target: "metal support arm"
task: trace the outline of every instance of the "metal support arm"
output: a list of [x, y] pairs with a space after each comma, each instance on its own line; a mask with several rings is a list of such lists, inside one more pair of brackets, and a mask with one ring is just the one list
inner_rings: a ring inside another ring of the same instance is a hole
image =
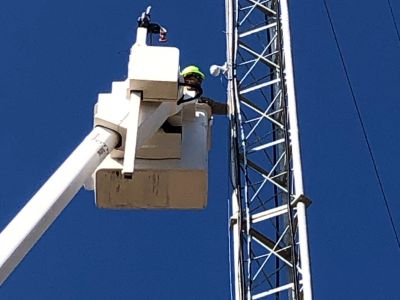
[[132, 92], [130, 95], [130, 99], [128, 121], [128, 125], [125, 145], [124, 158], [124, 164], [122, 172], [125, 178], [132, 178], [134, 170], [134, 163], [136, 154], [137, 138], [139, 117], [140, 107], [140, 103], [142, 99], [142, 93], [138, 92]]

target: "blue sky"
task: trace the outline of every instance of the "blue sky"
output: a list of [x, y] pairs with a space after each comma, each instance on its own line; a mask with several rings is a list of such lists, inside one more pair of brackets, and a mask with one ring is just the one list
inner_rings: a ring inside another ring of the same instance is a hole
[[[91, 130], [94, 105], [100, 92], [109, 92], [112, 81], [125, 79], [127, 71], [128, 51], [135, 38], [136, 18], [147, 5], [153, 5], [153, 20], [162, 23], [169, 31], [169, 45], [179, 47], [181, 51], [181, 65], [196, 64], [205, 70], [213, 63], [222, 64], [225, 60], [225, 38], [224, 1], [206, 1], [200, 2], [178, 1], [79, 1], [20, 0], [3, 2], [0, 12], [0, 86], [2, 146], [0, 152], [2, 158], [0, 200], [0, 228], [4, 227], [69, 154]], [[207, 209], [200, 211], [111, 211], [96, 209], [92, 192], [81, 191], [0, 289], [0, 299], [229, 299], [228, 228], [227, 119], [218, 116], [215, 120], [209, 166], [209, 196]], [[317, 299], [400, 299], [397, 289], [400, 266], [400, 256], [373, 170], [322, 1], [291, 1], [290, 8], [305, 191], [313, 201], [308, 213], [314, 292]], [[400, 211], [398, 173], [400, 167], [398, 121], [400, 110], [398, 91], [400, 75], [400, 47], [386, 1], [328, 1], [356, 96], [359, 104], [397, 227], [400, 232]], [[206, 95], [223, 101], [225, 97], [225, 81], [208, 76], [204, 86]], [[392, 1], [396, 20], [400, 24], [400, 2]]]

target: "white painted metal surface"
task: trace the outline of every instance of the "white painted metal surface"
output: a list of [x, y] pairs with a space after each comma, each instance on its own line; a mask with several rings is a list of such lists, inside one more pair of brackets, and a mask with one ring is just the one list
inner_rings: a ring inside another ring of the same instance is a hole
[[[241, 240], [242, 236], [241, 233], [242, 229], [241, 224], [242, 220], [241, 211], [241, 204], [238, 196], [237, 183], [239, 180], [239, 174], [233, 170], [237, 167], [237, 151], [235, 144], [238, 140], [236, 137], [237, 132], [234, 126], [231, 126], [231, 143], [230, 147], [231, 181], [234, 186], [231, 199], [231, 212], [230, 227], [232, 235], [231, 260], [233, 260], [230, 267], [233, 272], [233, 276], [229, 279], [233, 281], [234, 288], [231, 292], [235, 300], [243, 300], [245, 291], [243, 289], [245, 288], [244, 281]], [[233, 63], [235, 59], [236, 52], [231, 49], [235, 43], [234, 36], [234, 18], [235, 20], [233, 0], [225, 0], [225, 5], [226, 43], [226, 57], [227, 59], [225, 65], [228, 82], [227, 89], [227, 101], [229, 109], [229, 114], [228, 114], [231, 124], [233, 122], [237, 108], [233, 91], [234, 72]]]
[[130, 95], [129, 104], [129, 112], [127, 118], [127, 131], [125, 144], [124, 159], [123, 164], [122, 175], [126, 178], [132, 178], [134, 170], [134, 163], [136, 155], [137, 141], [139, 122], [140, 105], [142, 98], [142, 93], [132, 91]]
[[[233, 248], [232, 246], [233, 256], [233, 277], [236, 283], [240, 283], [243, 281], [243, 277], [241, 265], [241, 253], [240, 240], [241, 236], [240, 233], [241, 227], [240, 229], [239, 222], [241, 221], [237, 193], [236, 189], [232, 194], [232, 200], [231, 208], [232, 212], [231, 221], [231, 226], [233, 242]], [[235, 284], [235, 290], [234, 294], [236, 300], [243, 300], [243, 289], [242, 291], [243, 286], [240, 284]]]
[[[125, 179], [121, 174], [123, 163], [122, 159], [112, 153], [98, 168], [96, 172], [96, 204], [103, 208], [130, 208], [199, 209], [204, 208], [207, 202], [208, 154], [208, 147], [210, 119], [210, 108], [205, 104], [196, 104], [192, 103], [183, 106], [182, 111], [178, 113], [181, 117], [182, 134], [177, 134], [158, 131], [152, 143], [142, 141], [138, 142], [138, 152], [142, 158], [135, 157], [135, 169], [132, 179]], [[169, 115], [165, 114], [158, 119], [158, 127], [167, 119]], [[139, 126], [138, 137], [143, 136], [143, 132], [149, 126]], [[180, 152], [180, 157], [176, 158], [176, 150]], [[178, 144], [168, 142], [170, 138]], [[165, 152], [166, 147], [173, 147], [172, 151], [168, 148]], [[173, 157], [167, 157], [168, 152]]]
[[[111, 94], [99, 94], [99, 99], [95, 111], [95, 124], [111, 128], [121, 134], [121, 143], [98, 168], [95, 175], [96, 203], [99, 207], [108, 208], [160, 208], [173, 209], [204, 208], [207, 202], [208, 152], [210, 145], [210, 107], [206, 104], [195, 104], [196, 100], [178, 105], [174, 102], [139, 101], [139, 92], [134, 103], [126, 97], [125, 91], [129, 88], [129, 81], [113, 83]], [[181, 132], [172, 133], [164, 131], [161, 127], [167, 119], [172, 126], [181, 127]], [[125, 164], [129, 163], [130, 176], [123, 176]], [[132, 106], [134, 104], [134, 115], [138, 117], [138, 121], [131, 119]], [[130, 125], [136, 136], [129, 140]], [[184, 95], [190, 98], [194, 95]]]
[[[285, 65], [285, 73], [287, 89], [288, 94], [287, 99], [288, 112], [290, 128], [290, 136], [292, 151], [292, 163], [294, 182], [294, 197], [297, 198], [304, 194], [301, 161], [301, 152], [299, 139], [296, 101], [292, 55], [290, 29], [288, 5], [287, 0], [280, 0], [281, 13], [281, 17], [284, 53]], [[311, 279], [311, 271], [309, 255], [306, 210], [305, 202], [299, 201], [296, 206], [299, 233], [300, 249], [300, 260], [302, 273], [303, 293], [304, 300], [312, 300], [313, 298]]]
[[[236, 299], [258, 299], [272, 297], [281, 299], [312, 300], [311, 277], [308, 248], [306, 216], [305, 212], [307, 199], [303, 195], [303, 188], [292, 59], [287, 0], [258, 1], [254, 0], [226, 0], [227, 55], [228, 73], [228, 99], [230, 103], [232, 166], [232, 190], [237, 192], [237, 205], [232, 198], [232, 218], [242, 219], [237, 226], [232, 226], [235, 289]], [[235, 258], [240, 253], [239, 259]]]
[[142, 91], [144, 101], [176, 101], [178, 97], [179, 56], [179, 49], [174, 47], [147, 46], [142, 40], [141, 35], [143, 28], [138, 28], [138, 36], [139, 40], [132, 46], [128, 66], [128, 77], [130, 81], [130, 91]]
[[[146, 46], [145, 28], [138, 28], [136, 43], [132, 46], [128, 66], [128, 77], [126, 81], [114, 83], [110, 94], [100, 94], [95, 111], [95, 124], [116, 130], [121, 136], [121, 143], [98, 168], [95, 175], [96, 204], [102, 208], [204, 208], [207, 201], [208, 154], [210, 135], [210, 107], [205, 104], [197, 104], [190, 91], [178, 85], [179, 67], [179, 49], [171, 47]], [[176, 104], [180, 97], [194, 99], [179, 105]], [[177, 132], [168, 132], [163, 126], [179, 128]]]
[[118, 135], [113, 131], [99, 127], [96, 127], [57, 170], [22, 209], [0, 234], [0, 283], [1, 285], [8, 276], [62, 211], [79, 190], [87, 179], [93, 172], [100, 163], [115, 146], [118, 142]]

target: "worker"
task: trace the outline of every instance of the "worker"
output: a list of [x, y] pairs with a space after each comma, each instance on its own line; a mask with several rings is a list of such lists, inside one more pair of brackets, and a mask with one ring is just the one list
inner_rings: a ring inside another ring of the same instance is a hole
[[212, 115], [227, 115], [228, 110], [227, 108], [227, 104], [218, 102], [211, 99], [207, 97], [202, 96], [203, 91], [201, 86], [205, 76], [200, 70], [197, 66], [192, 65], [185, 68], [181, 71], [181, 75], [187, 88], [187, 90], [192, 91], [194, 90], [198, 92], [194, 98], [198, 98], [198, 103], [204, 103], [209, 105], [211, 109]]

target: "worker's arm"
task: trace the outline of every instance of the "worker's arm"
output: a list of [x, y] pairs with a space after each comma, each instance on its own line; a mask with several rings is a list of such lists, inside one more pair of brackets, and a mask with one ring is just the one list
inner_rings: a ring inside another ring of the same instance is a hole
[[204, 103], [208, 104], [211, 108], [212, 114], [215, 115], [227, 115], [228, 111], [227, 105], [228, 104], [224, 103], [217, 102], [207, 97], [202, 96], [200, 97], [199, 98], [199, 103]]

